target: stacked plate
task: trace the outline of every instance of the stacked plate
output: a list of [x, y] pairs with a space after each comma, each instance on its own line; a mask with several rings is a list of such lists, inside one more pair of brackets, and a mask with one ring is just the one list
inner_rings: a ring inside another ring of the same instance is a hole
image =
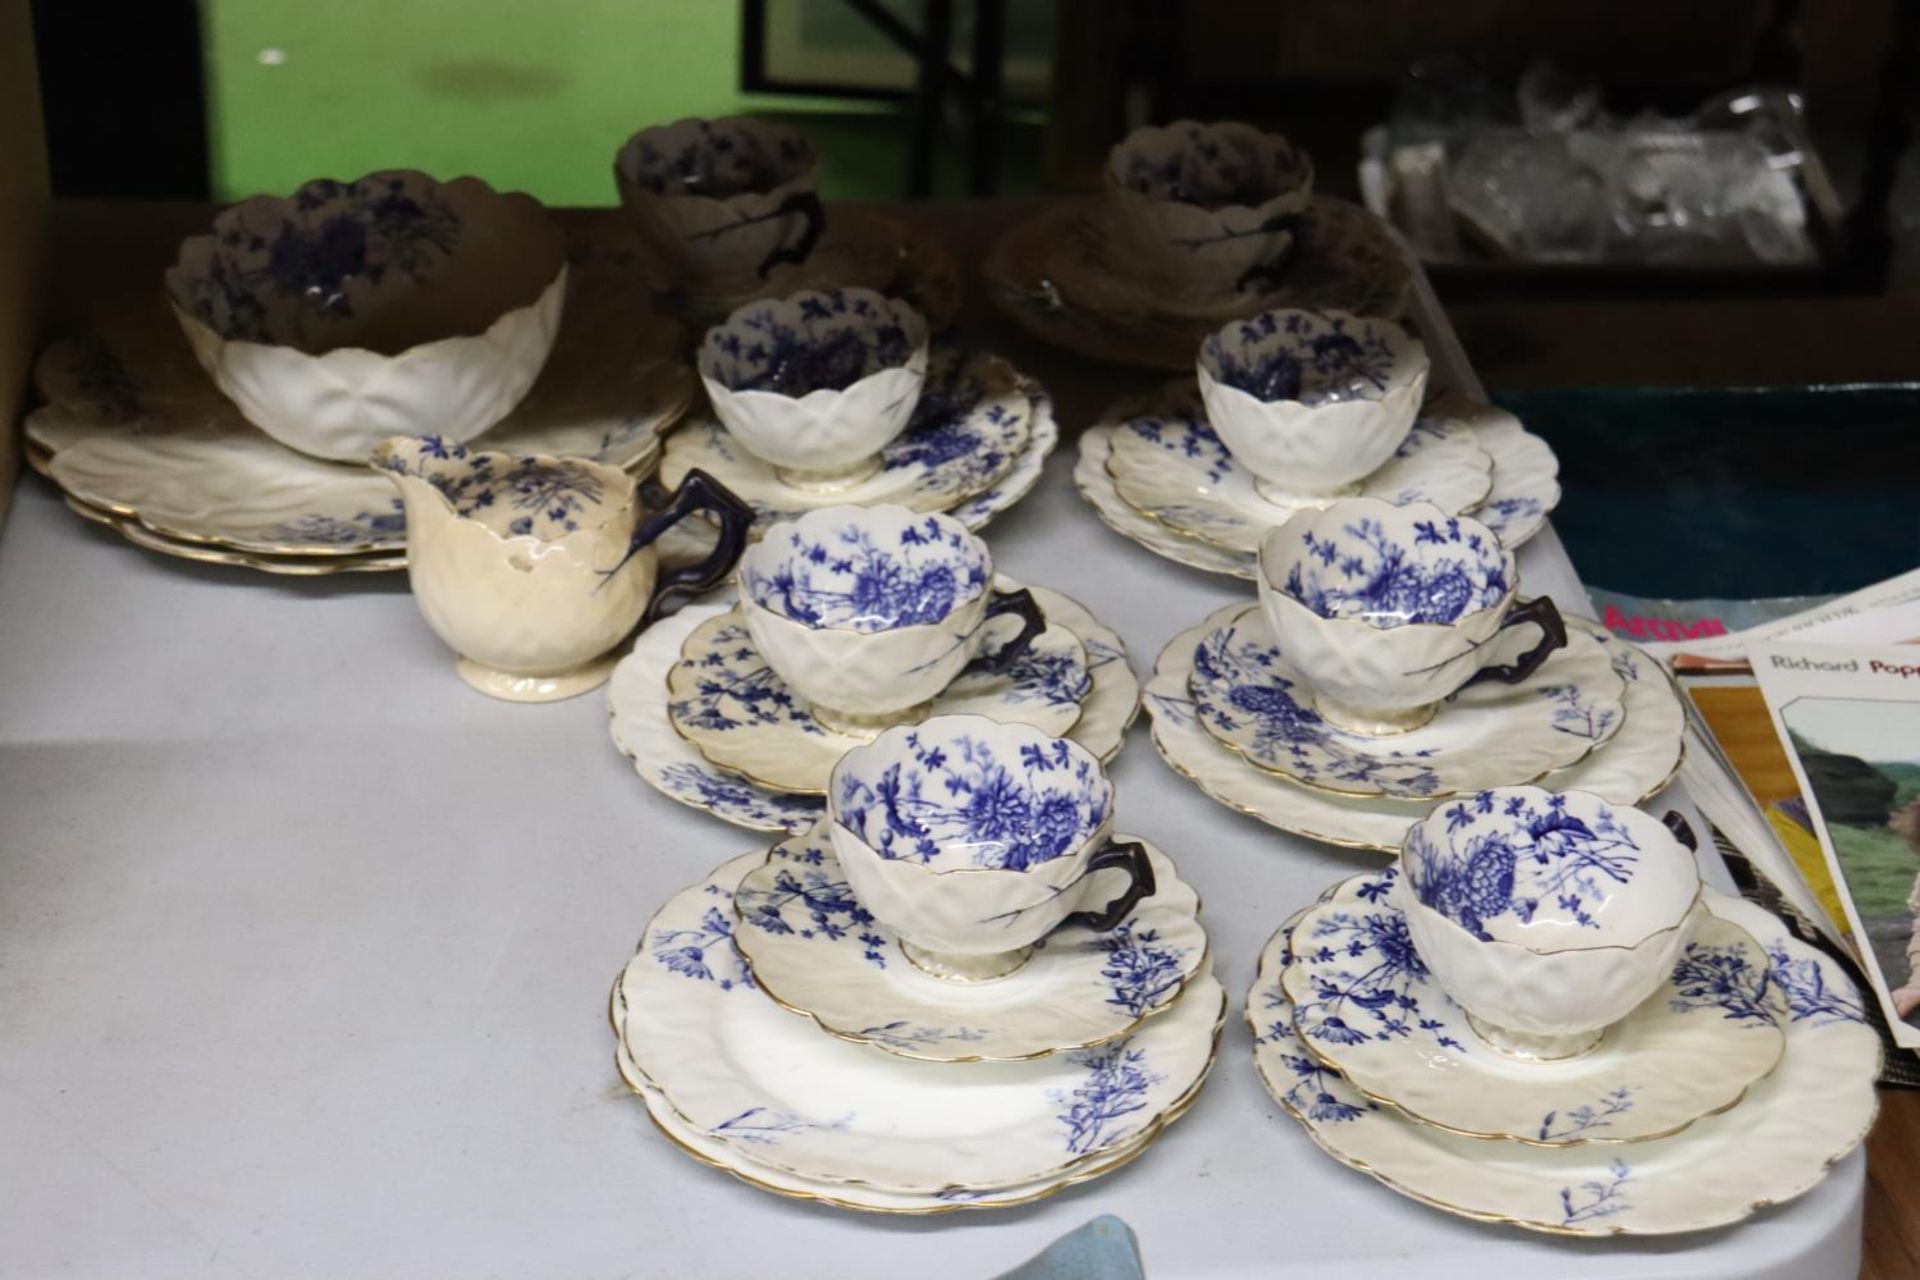
[[657, 914], [611, 994], [618, 1069], [664, 1133], [695, 1158], [774, 1193], [866, 1211], [921, 1214], [1024, 1204], [1128, 1164], [1191, 1104], [1212, 1066], [1225, 1009], [1224, 993], [1211, 974], [1197, 897], [1164, 853], [1144, 845], [1155, 889], [1112, 929], [1070, 922], [1049, 935], [1011, 975], [957, 983], [922, 968], [856, 896], [824, 826], [723, 866], [704, 882], [679, 893]]
[[[1191, 567], [1251, 580], [1261, 537], [1301, 509], [1267, 495], [1210, 423], [1195, 380], [1188, 377], [1112, 406], [1080, 437], [1074, 482], [1109, 527], [1154, 552]], [[1550, 447], [1503, 410], [1449, 394], [1428, 403], [1389, 460], [1354, 485], [1351, 492], [1399, 503], [1424, 501], [1453, 514], [1471, 514], [1512, 548], [1536, 535], [1559, 500], [1558, 463]]]
[[[248, 421], [202, 370], [158, 294], [102, 308], [88, 339], [51, 346], [36, 367], [37, 386], [46, 403], [27, 419], [28, 457], [82, 516], [111, 526], [136, 544], [167, 555], [298, 575], [404, 568], [406, 525], [390, 481], [364, 466], [318, 458], [285, 446]], [[676, 356], [682, 331], [614, 276], [574, 273], [553, 352], [524, 400], [475, 444], [488, 449], [592, 458], [644, 473], [660, 458], [661, 437], [693, 399], [693, 375]]]
[[[1499, 1036], [1455, 1001], [1441, 981], [1443, 951], [1473, 942], [1469, 932], [1437, 940], [1408, 917], [1430, 899], [1458, 910], [1484, 892], [1487, 880], [1460, 897], [1449, 884], [1414, 895], [1403, 866], [1345, 880], [1283, 926], [1265, 947], [1246, 1006], [1258, 1072], [1271, 1093], [1325, 1152], [1403, 1194], [1460, 1216], [1563, 1235], [1653, 1235], [1718, 1227], [1802, 1194], [1863, 1139], [1874, 1117], [1880, 1043], [1844, 970], [1752, 903], [1690, 886], [1699, 896], [1683, 936], [1658, 942], [1672, 967], [1652, 971], [1651, 992], [1586, 1050], [1550, 1059], [1496, 1047]], [[1552, 835], [1538, 825], [1530, 847], [1556, 872], [1582, 868], [1601, 879], [1630, 867], [1621, 830], [1564, 823]], [[1527, 993], [1524, 974], [1496, 968], [1511, 1001]], [[1591, 984], [1563, 983], [1556, 989], [1580, 1003], [1600, 996]], [[1451, 832], [1480, 821], [1466, 806], [1458, 823], [1441, 811], [1436, 826]], [[1552, 923], [1577, 936], [1586, 902]]]

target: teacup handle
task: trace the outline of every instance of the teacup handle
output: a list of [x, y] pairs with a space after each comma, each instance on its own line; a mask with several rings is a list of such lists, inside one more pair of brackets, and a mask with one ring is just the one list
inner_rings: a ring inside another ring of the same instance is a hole
[[1516, 605], [1501, 624], [1500, 630], [1531, 623], [1539, 626], [1544, 634], [1539, 642], [1513, 662], [1483, 667], [1463, 684], [1462, 689], [1484, 680], [1494, 680], [1509, 684], [1516, 683], [1531, 676], [1552, 652], [1568, 644], [1568, 634], [1563, 620], [1551, 597], [1536, 597]]
[[1692, 827], [1678, 810], [1670, 810], [1663, 817], [1661, 821], [1680, 844], [1690, 851], [1698, 852], [1698, 838]]
[[972, 669], [1003, 673], [1028, 652], [1033, 642], [1048, 628], [1045, 614], [1029, 590], [1023, 588], [1012, 592], [995, 592], [989, 602], [980, 625], [984, 627], [995, 618], [1006, 615], [1015, 615], [1021, 619], [1021, 629], [1011, 640], [990, 655], [983, 653], [970, 664]]
[[1144, 844], [1136, 841], [1110, 842], [1090, 858], [1085, 872], [1087, 876], [1105, 868], [1117, 868], [1127, 872], [1130, 882], [1129, 887], [1099, 911], [1079, 911], [1066, 916], [1061, 925], [1079, 925], [1095, 932], [1106, 932], [1116, 927], [1130, 915], [1141, 899], [1153, 895], [1157, 888], [1151, 862]]
[[789, 195], [776, 210], [774, 216], [782, 218], [798, 212], [804, 219], [804, 227], [798, 239], [791, 245], [783, 245], [771, 251], [759, 266], [758, 274], [761, 279], [766, 279], [775, 267], [782, 264], [801, 264], [809, 257], [824, 230], [825, 218], [823, 205], [815, 191], [805, 191]]
[[644, 617], [649, 621], [658, 616], [660, 606], [672, 594], [703, 592], [719, 584], [731, 572], [744, 550], [754, 518], [752, 508], [706, 472], [693, 468], [661, 508], [642, 519], [633, 532], [625, 558], [604, 577], [609, 577], [642, 549], [652, 544], [668, 529], [697, 510], [709, 513], [719, 528], [715, 549], [699, 563], [671, 570], [660, 577]]
[[1236, 293], [1252, 291], [1263, 293], [1281, 284], [1287, 272], [1299, 255], [1301, 230], [1304, 218], [1300, 212], [1274, 214], [1256, 229], [1256, 234], [1269, 234], [1282, 230], [1291, 230], [1294, 239], [1273, 259], [1255, 264], [1242, 273], [1235, 284]]

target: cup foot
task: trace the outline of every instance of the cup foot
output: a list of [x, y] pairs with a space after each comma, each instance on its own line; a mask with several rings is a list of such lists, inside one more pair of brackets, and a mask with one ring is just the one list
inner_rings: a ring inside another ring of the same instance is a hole
[[1435, 717], [1439, 704], [1435, 703], [1407, 710], [1354, 707], [1317, 693], [1314, 698], [1314, 709], [1323, 720], [1340, 730], [1372, 737], [1384, 737], [1404, 734], [1423, 727]]
[[886, 730], [895, 726], [916, 724], [928, 717], [933, 704], [930, 700], [902, 710], [879, 715], [864, 715], [840, 711], [816, 705], [811, 708], [813, 716], [818, 723], [833, 733], [870, 740]]
[[506, 701], [525, 703], [553, 702], [578, 696], [601, 686], [609, 679], [617, 660], [617, 654], [609, 653], [565, 672], [535, 675], [505, 671], [464, 656], [458, 657], [457, 670], [462, 679], [473, 688], [489, 696]]
[[1266, 501], [1289, 510], [1322, 509], [1341, 499], [1358, 495], [1363, 489], [1358, 481], [1329, 491], [1305, 491], [1293, 489], [1256, 477], [1253, 481], [1253, 487], [1257, 495]]
[[953, 983], [977, 983], [994, 981], [1011, 975], [1024, 966], [1035, 950], [1031, 945], [1012, 951], [987, 955], [966, 955], [929, 951], [901, 941], [901, 948], [907, 959], [914, 967], [935, 978]]
[[1507, 1029], [1488, 1023], [1469, 1013], [1468, 1024], [1480, 1038], [1502, 1055], [1518, 1061], [1534, 1063], [1547, 1063], [1563, 1061], [1581, 1056], [1595, 1048], [1604, 1036], [1605, 1028], [1566, 1035], [1539, 1035]]
[[776, 476], [781, 482], [794, 488], [817, 493], [834, 493], [851, 487], [877, 474], [881, 468], [880, 456], [876, 454], [847, 468], [819, 471], [780, 467], [776, 469]]

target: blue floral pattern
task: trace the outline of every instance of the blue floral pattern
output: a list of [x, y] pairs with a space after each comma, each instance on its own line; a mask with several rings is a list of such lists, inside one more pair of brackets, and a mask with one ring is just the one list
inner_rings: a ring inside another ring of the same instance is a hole
[[[692, 980], [715, 983], [722, 991], [754, 987], [750, 972], [733, 947], [733, 920], [718, 907], [711, 907], [702, 915], [696, 928], [658, 928], [648, 938], [648, 949], [656, 961], [670, 971]], [[716, 886], [708, 885], [709, 892], [720, 893]]]
[[787, 1111], [755, 1105], [707, 1130], [713, 1136], [758, 1146], [777, 1146], [785, 1135], [800, 1132], [835, 1132], [849, 1129], [857, 1113], [849, 1113], [830, 1122], [817, 1122]]
[[1113, 793], [1094, 757], [1073, 743], [1036, 733], [1018, 735], [1019, 748], [1005, 751], [967, 732], [938, 738], [920, 729], [903, 734], [907, 757], [865, 769], [841, 766], [837, 810], [838, 818], [884, 858], [1021, 871], [1051, 860], [1085, 843], [1109, 818]]
[[380, 172], [350, 183], [323, 178], [301, 186], [286, 204], [284, 214], [263, 221], [249, 203], [227, 211], [214, 221], [214, 250], [200, 270], [185, 277], [182, 290], [186, 307], [223, 338], [302, 345], [302, 312], [315, 312], [338, 319], [354, 316], [356, 281], [377, 285], [391, 272], [419, 282], [446, 260], [461, 236], [461, 219], [431, 183], [413, 175]]
[[1506, 916], [1524, 923], [1550, 918], [1597, 930], [1596, 912], [1610, 899], [1614, 888], [1632, 881], [1642, 850], [1614, 808], [1596, 800], [1574, 808], [1566, 795], [1517, 790], [1504, 795], [1485, 790], [1445, 808], [1445, 849], [1439, 847], [1429, 820], [1410, 829], [1405, 867], [1416, 899], [1483, 940], [1490, 939], [1487, 923]]
[[919, 343], [920, 335], [910, 332], [884, 298], [867, 290], [831, 290], [800, 293], [788, 299], [749, 304], [709, 330], [700, 348], [701, 373], [731, 391], [762, 391], [797, 398], [818, 390], [843, 390], [871, 374], [906, 365]]
[[1167, 1078], [1151, 1071], [1146, 1050], [1132, 1048], [1134, 1037], [1128, 1037], [1110, 1045], [1068, 1054], [1068, 1060], [1087, 1072], [1085, 1079], [1070, 1091], [1055, 1091], [1049, 1098], [1062, 1108], [1057, 1118], [1066, 1130], [1066, 1149], [1075, 1155], [1108, 1147], [1139, 1127], [1137, 1122], [1126, 1122], [1126, 1118], [1147, 1110], [1148, 1092]]
[[1363, 517], [1325, 537], [1308, 528], [1299, 536], [1305, 552], [1290, 564], [1284, 584], [1287, 593], [1320, 616], [1330, 618], [1359, 617], [1383, 629], [1411, 624], [1446, 624], [1499, 603], [1513, 588], [1508, 559], [1499, 544], [1453, 518], [1414, 522], [1412, 543], [1403, 543], [1377, 518]]
[[1622, 1086], [1609, 1092], [1596, 1102], [1583, 1103], [1570, 1109], [1549, 1111], [1543, 1117], [1536, 1136], [1542, 1142], [1564, 1142], [1611, 1127], [1612, 1118], [1632, 1110], [1635, 1090], [1629, 1086]]
[[[1352, 1090], [1338, 1073], [1325, 1066], [1302, 1046], [1295, 1025], [1292, 1005], [1277, 979], [1270, 987], [1250, 993], [1250, 1002], [1257, 998], [1268, 1019], [1255, 1030], [1255, 1046], [1274, 1046], [1273, 1053], [1292, 1078], [1280, 1092], [1280, 1101], [1291, 1110], [1316, 1123], [1335, 1124], [1350, 1123], [1377, 1109], [1377, 1104]], [[1292, 944], [1293, 928], [1285, 929], [1279, 964], [1282, 971], [1293, 963]]]
[[476, 519], [509, 536], [529, 536], [549, 541], [592, 525], [609, 514], [603, 483], [590, 465], [579, 460], [513, 456], [472, 450], [438, 436], [423, 436], [417, 440], [417, 457], [398, 449], [376, 455], [377, 464], [387, 470], [425, 480], [439, 490], [460, 517]]
[[359, 512], [349, 519], [322, 513], [310, 512], [262, 530], [262, 537], [273, 541], [305, 545], [345, 546], [362, 543], [383, 542], [404, 536], [406, 525], [403, 505], [399, 499], [393, 499], [392, 510], [384, 512]]
[[1346, 400], [1378, 400], [1390, 386], [1396, 355], [1383, 324], [1351, 316], [1295, 310], [1266, 311], [1208, 336], [1201, 348], [1200, 364], [1217, 382], [1240, 389], [1262, 402], [1289, 401], [1313, 405]]
[[1606, 1176], [1584, 1182], [1577, 1187], [1563, 1187], [1559, 1193], [1562, 1210], [1562, 1225], [1571, 1225], [1618, 1214], [1631, 1208], [1623, 1189], [1632, 1178], [1631, 1167], [1624, 1161], [1616, 1158], [1610, 1162]]
[[725, 819], [754, 829], [796, 831], [810, 828], [825, 812], [825, 801], [819, 796], [782, 793], [759, 787], [735, 775], [702, 764], [685, 762], [667, 766], [649, 776], [649, 780], [673, 797], [689, 805], [718, 814]]
[[1145, 929], [1135, 933], [1133, 920], [1129, 920], [1095, 939], [1094, 945], [1108, 957], [1100, 975], [1109, 984], [1110, 992], [1107, 1002], [1137, 1017], [1160, 1005], [1170, 993], [1179, 989], [1185, 980], [1185, 949], [1163, 944], [1157, 930]]
[[991, 566], [985, 545], [956, 523], [929, 516], [900, 530], [876, 535], [873, 525], [852, 521], [824, 532], [813, 521], [800, 524], [785, 533], [786, 546], [776, 562], [768, 564], [770, 548], [759, 548], [742, 567], [742, 580], [751, 599], [768, 609], [812, 628], [843, 628], [866, 634], [941, 621], [961, 605], [979, 597], [987, 588]]
[[885, 970], [887, 939], [876, 931], [872, 915], [862, 907], [846, 880], [819, 868], [823, 858], [818, 849], [806, 848], [796, 851], [786, 845], [776, 847], [766, 868], [748, 874], [736, 891], [733, 903], [743, 924], [768, 933], [838, 944], [850, 939], [859, 946], [866, 963]]
[[1283, 137], [1242, 126], [1184, 123], [1130, 137], [1115, 148], [1112, 170], [1127, 188], [1149, 198], [1170, 200], [1212, 209], [1234, 206], [1257, 208], [1268, 201], [1301, 191], [1311, 180], [1310, 162]]
[[720, 201], [744, 193], [766, 193], [804, 174], [815, 165], [814, 150], [798, 132], [754, 120], [700, 119], [643, 131], [631, 138], [619, 157], [625, 176], [637, 186], [657, 196], [702, 196]]
[[1391, 869], [1369, 886], [1374, 905], [1366, 910], [1330, 909], [1317, 913], [1304, 940], [1295, 932], [1295, 962], [1307, 977], [1311, 997], [1295, 1004], [1296, 1026], [1305, 1038], [1342, 1046], [1422, 1035], [1438, 1046], [1462, 1055], [1470, 1051], [1458, 1025], [1460, 1011], [1447, 1000], [1445, 1009], [1427, 1010], [1414, 990], [1427, 984], [1431, 975], [1412, 942], [1404, 914], [1383, 900], [1395, 874]]

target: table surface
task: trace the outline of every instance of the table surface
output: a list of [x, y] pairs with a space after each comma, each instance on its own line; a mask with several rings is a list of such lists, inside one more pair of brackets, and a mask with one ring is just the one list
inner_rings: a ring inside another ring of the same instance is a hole
[[[1416, 1258], [1424, 1275], [1482, 1275], [1490, 1265], [1598, 1277], [1851, 1276], [1857, 1267], [1864, 1158], [1856, 1152], [1811, 1194], [1727, 1231], [1656, 1241], [1563, 1241], [1459, 1220], [1405, 1200], [1323, 1156], [1257, 1083], [1238, 1009], [1259, 947], [1278, 922], [1329, 884], [1378, 860], [1288, 837], [1213, 804], [1163, 765], [1138, 725], [1115, 766], [1120, 826], [1158, 842], [1203, 894], [1219, 972], [1234, 1000], [1217, 1070], [1192, 1112], [1133, 1167], [1022, 1210], [915, 1219], [865, 1217], [773, 1198], [689, 1161], [658, 1135], [613, 1073], [605, 994], [653, 910], [673, 891], [765, 841], [653, 794], [609, 743], [602, 694], [539, 708], [492, 702], [468, 690], [394, 575], [279, 580], [147, 555], [74, 518], [37, 478], [22, 485], [0, 554], [0, 1211], [0, 1275], [431, 1276], [990, 1276], [1099, 1212], [1117, 1213], [1138, 1232], [1150, 1277], [1393, 1274]], [[1246, 588], [1162, 561], [1105, 529], [1072, 491], [1069, 442], [1034, 493], [989, 531], [1000, 568], [1072, 594], [1120, 631], [1143, 674], [1163, 642]], [[997, 326], [975, 302], [964, 330], [1049, 383], [1069, 433], [1144, 379], [1046, 352]], [[1574, 599], [1578, 583], [1550, 533], [1520, 557], [1528, 587]], [[958, 240], [976, 245], [992, 226], [948, 216]]]

